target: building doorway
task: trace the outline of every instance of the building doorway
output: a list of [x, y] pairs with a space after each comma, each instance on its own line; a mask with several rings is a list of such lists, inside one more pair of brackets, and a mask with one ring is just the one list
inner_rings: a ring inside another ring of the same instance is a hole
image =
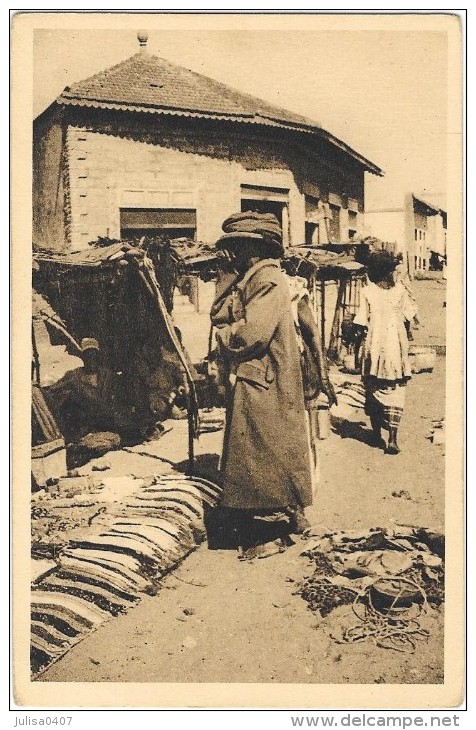
[[171, 239], [176, 238], [187, 238], [196, 241], [196, 209], [163, 208], [159, 209], [143, 208], [120, 208], [120, 227], [122, 239], [137, 239], [143, 236], [152, 237], [164, 236]]
[[306, 246], [319, 245], [320, 241], [320, 217], [319, 198], [308, 195], [305, 195], [305, 242]]
[[282, 229], [284, 247], [288, 247], [290, 242], [289, 225], [289, 211], [288, 207], [289, 197], [289, 191], [284, 189], [276, 188], [266, 188], [259, 186], [241, 185], [241, 212], [252, 211], [262, 213], [271, 213], [275, 215]]

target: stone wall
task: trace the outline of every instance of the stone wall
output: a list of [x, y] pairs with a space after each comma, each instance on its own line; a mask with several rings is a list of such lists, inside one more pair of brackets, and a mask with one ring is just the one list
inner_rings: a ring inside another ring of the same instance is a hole
[[63, 131], [61, 115], [57, 113], [45, 118], [40, 118], [35, 127], [35, 131], [33, 147], [33, 241], [35, 246], [60, 250], [65, 247], [66, 239], [64, 225], [66, 209], [64, 191], [64, 179], [66, 163], [63, 141]]
[[[241, 185], [275, 189], [288, 197], [289, 241], [292, 245], [304, 243], [305, 213], [305, 194], [328, 200], [330, 195], [340, 202], [342, 238], [347, 236], [347, 208], [349, 197], [360, 218], [363, 210], [363, 171], [323, 141], [311, 148], [310, 135], [290, 135], [277, 130], [241, 125], [147, 115], [89, 112], [71, 109], [65, 125], [64, 151], [66, 155], [68, 188], [64, 197], [66, 213], [65, 238], [69, 247], [79, 249], [101, 236], [120, 238], [120, 208], [191, 208], [197, 211], [197, 239], [211, 243], [220, 235], [221, 223], [229, 215], [241, 208]], [[45, 138], [42, 164], [44, 168], [49, 156], [49, 141]]]

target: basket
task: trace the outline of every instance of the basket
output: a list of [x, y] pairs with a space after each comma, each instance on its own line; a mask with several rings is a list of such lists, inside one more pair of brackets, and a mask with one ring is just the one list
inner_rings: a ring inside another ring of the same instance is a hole
[[378, 580], [370, 587], [369, 596], [373, 608], [380, 613], [393, 615], [408, 611], [415, 604], [423, 604], [425, 599], [424, 595], [419, 587], [408, 581], [396, 578], [383, 578]]

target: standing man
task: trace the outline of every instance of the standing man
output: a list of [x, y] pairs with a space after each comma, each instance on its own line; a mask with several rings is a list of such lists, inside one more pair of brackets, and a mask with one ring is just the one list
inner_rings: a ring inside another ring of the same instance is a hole
[[270, 540], [270, 527], [275, 520], [287, 523], [287, 534], [293, 531], [293, 516], [312, 503], [311, 460], [299, 353], [289, 289], [279, 263], [283, 250], [281, 229], [275, 215], [246, 212], [233, 215], [222, 224], [224, 234], [217, 242], [217, 246], [233, 271], [223, 281], [211, 310], [211, 320], [216, 329], [219, 352], [225, 378], [227, 416], [221, 465], [223, 493], [221, 506], [230, 512], [241, 550], [240, 558], [266, 557], [284, 549], [286, 529], [277, 540]]

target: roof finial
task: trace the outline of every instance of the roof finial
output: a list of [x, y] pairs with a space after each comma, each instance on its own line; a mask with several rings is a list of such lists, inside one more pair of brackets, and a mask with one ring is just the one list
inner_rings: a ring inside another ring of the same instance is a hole
[[146, 47], [148, 39], [148, 33], [145, 31], [137, 31], [137, 36], [139, 43], [141, 51], [144, 52], [146, 49]]

